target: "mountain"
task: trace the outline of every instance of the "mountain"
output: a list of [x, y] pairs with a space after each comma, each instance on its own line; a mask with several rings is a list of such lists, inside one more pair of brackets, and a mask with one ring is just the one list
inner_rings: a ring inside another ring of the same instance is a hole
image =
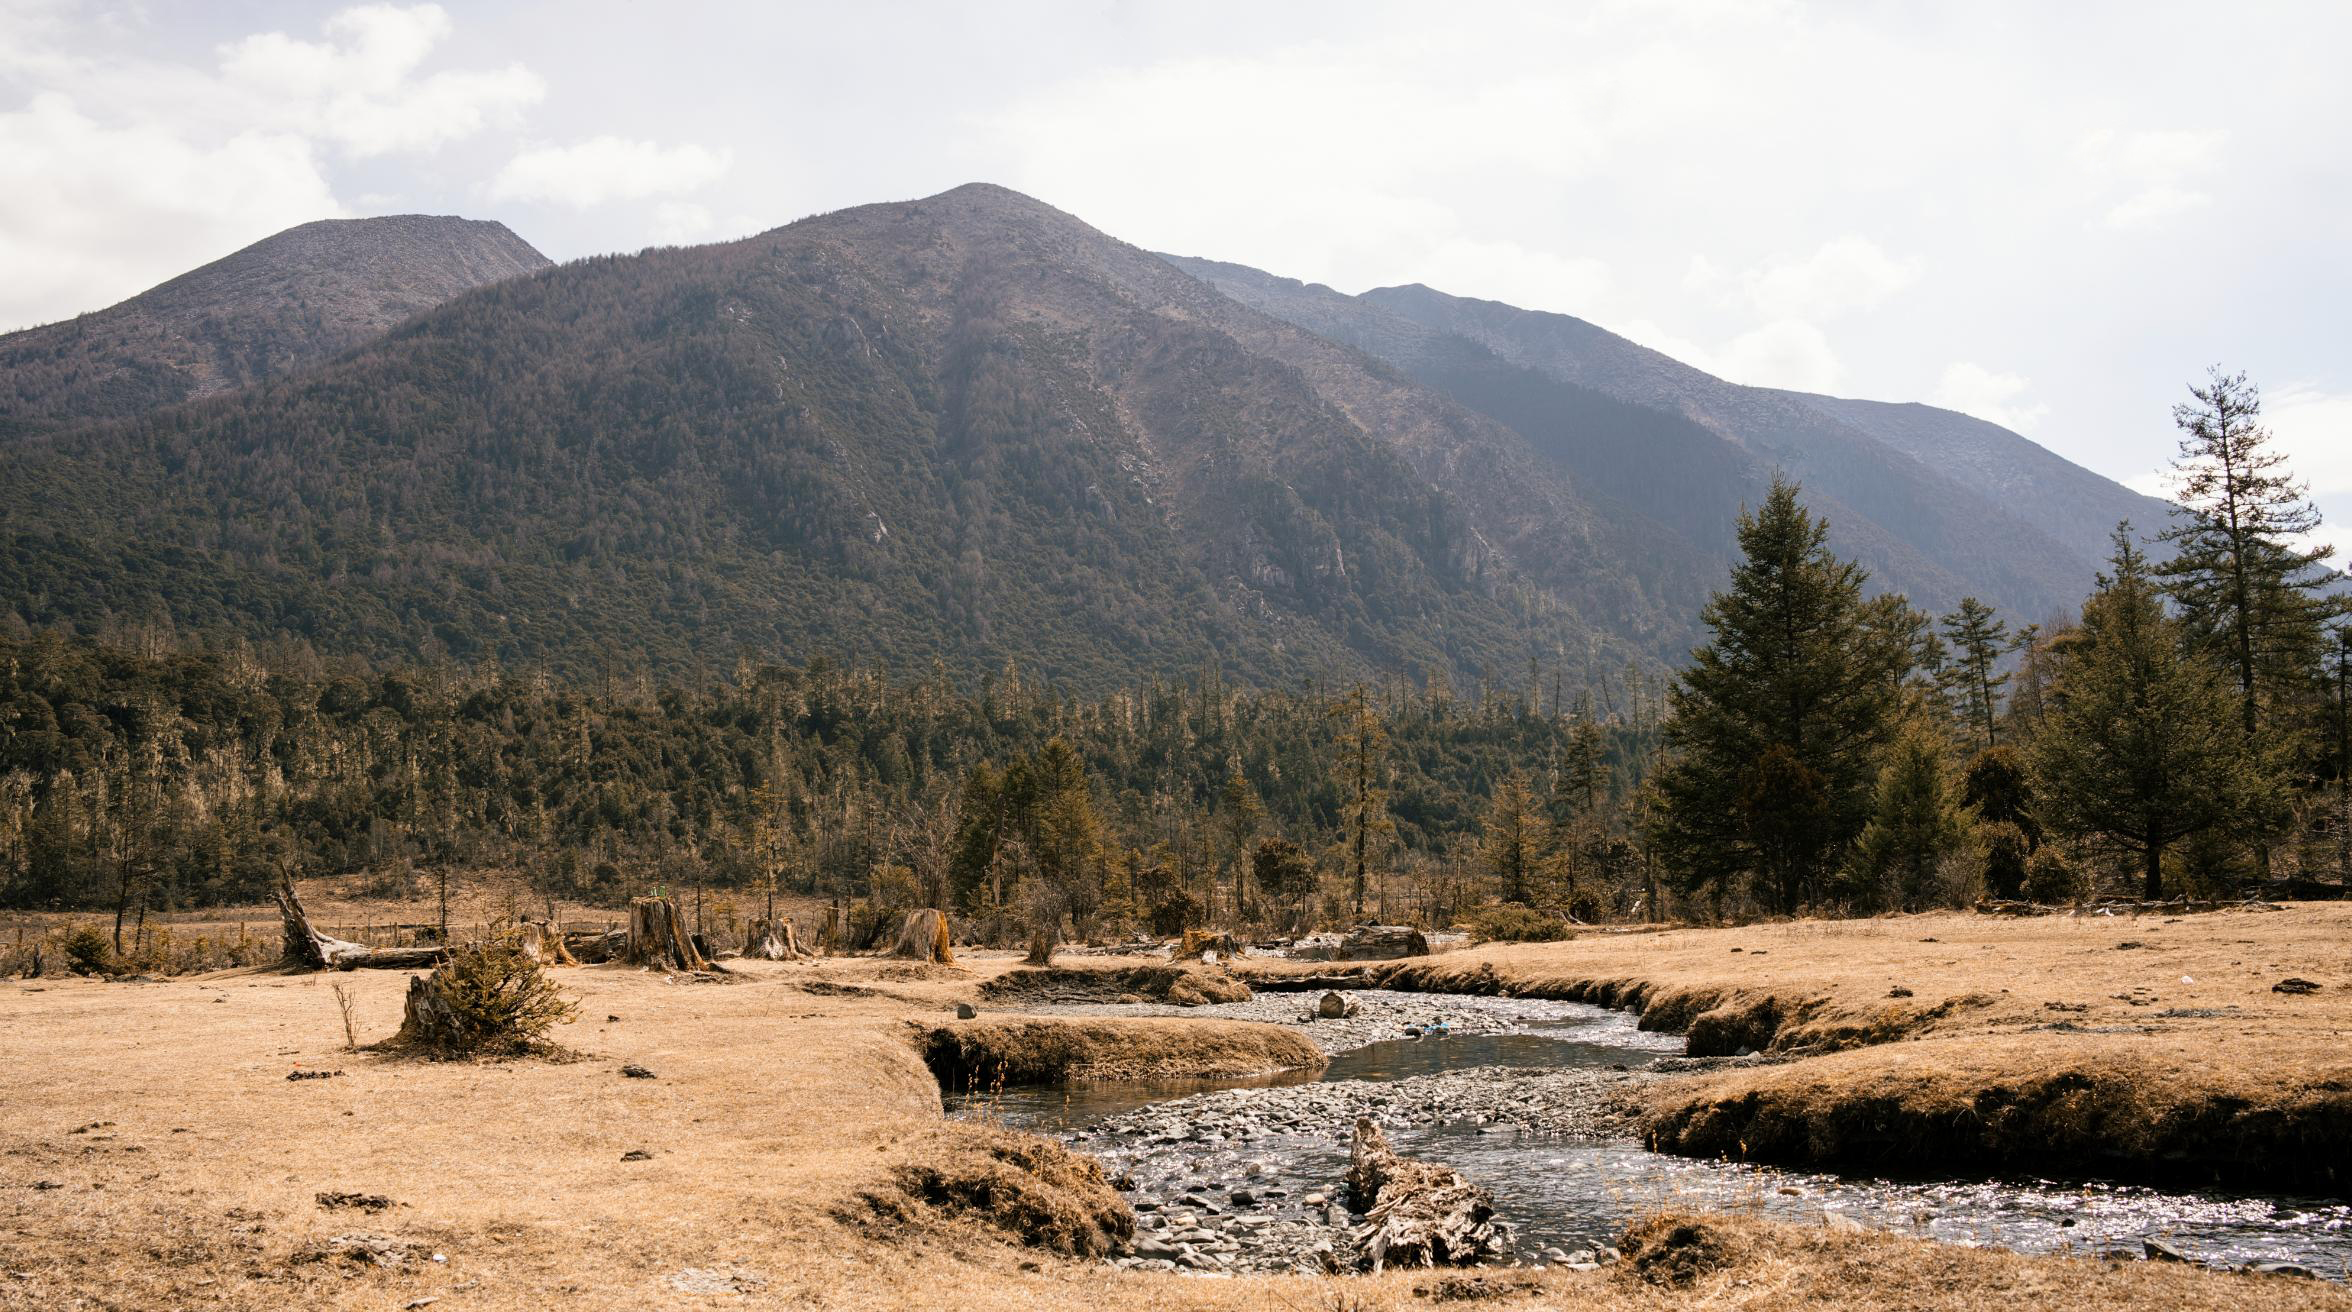
[[1011, 662], [1082, 688], [1123, 684], [1149, 672], [1205, 668], [1261, 684], [1403, 671], [1521, 683], [1532, 663], [1575, 683], [1631, 660], [1654, 667], [1686, 630], [1576, 487], [1536, 476], [1542, 457], [1518, 434], [1360, 352], [1259, 312], [1047, 205], [978, 184], [926, 199], [825, 214], [735, 243], [584, 261], [469, 291], [342, 355], [264, 385], [0, 447], [0, 598], [18, 625], [145, 629], [308, 642], [321, 651], [534, 662], [584, 669], [725, 670], [742, 654], [842, 659], [974, 677]]
[[379, 335], [394, 324], [475, 287], [547, 267], [550, 261], [501, 224], [450, 217], [405, 215], [309, 223], [287, 230], [114, 306], [67, 320], [0, 336], [0, 437], [96, 419], [120, 417], [274, 378], [336, 355]]
[[1612, 500], [1627, 513], [1680, 532], [1711, 588], [1729, 560], [1729, 519], [1740, 504], [1752, 504], [1776, 470], [1801, 480], [1809, 502], [1830, 519], [1834, 546], [1868, 566], [1876, 582], [1939, 612], [1972, 594], [2024, 619], [2036, 619], [2079, 601], [2105, 554], [2107, 533], [2120, 518], [2152, 530], [2170, 513], [2166, 506], [2063, 460], [2006, 429], [1930, 407], [1845, 400], [1731, 384], [1576, 318], [1452, 296], [1416, 284], [1349, 295], [1234, 265], [1170, 255], [1171, 262], [1251, 305], [1368, 352], [1426, 385], [1521, 432], [1551, 458], [1552, 474]]

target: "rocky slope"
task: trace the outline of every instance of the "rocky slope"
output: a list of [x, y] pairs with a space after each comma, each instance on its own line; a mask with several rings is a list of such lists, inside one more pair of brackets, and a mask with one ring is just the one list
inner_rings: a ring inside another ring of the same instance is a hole
[[0, 435], [127, 415], [284, 375], [352, 348], [403, 320], [475, 287], [549, 266], [548, 260], [502, 224], [441, 216], [403, 215], [310, 223], [279, 233], [119, 304], [67, 320], [0, 336]]

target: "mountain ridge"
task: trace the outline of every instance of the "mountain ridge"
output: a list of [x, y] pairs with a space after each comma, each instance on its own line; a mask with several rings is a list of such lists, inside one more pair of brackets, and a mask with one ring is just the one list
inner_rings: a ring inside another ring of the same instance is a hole
[[280, 377], [376, 338], [397, 323], [473, 287], [549, 267], [551, 262], [501, 223], [450, 216], [394, 215], [307, 223], [280, 232], [111, 306], [0, 336], [0, 436], [134, 414]]

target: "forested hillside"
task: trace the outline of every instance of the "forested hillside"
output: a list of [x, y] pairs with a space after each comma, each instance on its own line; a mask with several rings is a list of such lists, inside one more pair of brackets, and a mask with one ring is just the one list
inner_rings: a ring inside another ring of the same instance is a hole
[[289, 229], [114, 306], [67, 320], [0, 336], [0, 437], [140, 412], [282, 376], [369, 341], [399, 322], [469, 289], [549, 266], [545, 257], [501, 224], [440, 216], [402, 215], [316, 222]]
[[[1147, 680], [1100, 697], [1074, 698], [1007, 670], [962, 694], [941, 677], [899, 682], [818, 661], [806, 668], [746, 665], [721, 684], [680, 685], [633, 679], [565, 684], [520, 671], [353, 667], [235, 652], [143, 652], [49, 639], [0, 643], [0, 906], [32, 907], [180, 906], [262, 898], [281, 871], [326, 874], [518, 863], [551, 895], [610, 902], [658, 885], [762, 886], [865, 899], [878, 879], [914, 881], [884, 896], [1001, 912], [1026, 858], [975, 846], [973, 825], [1023, 821], [994, 803], [1035, 797], [1066, 758], [1090, 822], [1086, 885], [1195, 922], [1230, 902], [1235, 843], [1285, 836], [1312, 862], [1331, 863], [1347, 800], [1335, 689], [1251, 693], [1214, 680]], [[1384, 685], [1366, 694], [1387, 739], [1377, 766], [1393, 827], [1377, 837], [1380, 870], [1428, 871], [1448, 856], [1458, 889], [1475, 876], [1464, 859], [1496, 786], [1532, 774], [1547, 806], [1593, 814], [1624, 792], [1655, 726], [1660, 687], [1612, 685], [1617, 712]]]
[[965, 683], [1014, 659], [1054, 680], [1102, 690], [1144, 671], [1212, 670], [1262, 686], [1379, 671], [1523, 683], [1664, 660], [1678, 649], [1663, 608], [1572, 494], [1512, 492], [1512, 434], [1358, 354], [1241, 307], [1152, 257], [1013, 192], [977, 185], [926, 200], [829, 214], [733, 244], [587, 261], [464, 295], [356, 353], [284, 383], [15, 445], [0, 455], [0, 592], [16, 625], [305, 642], [374, 658], [543, 663], [563, 671], [720, 672], [743, 654], [798, 659], [821, 653], [910, 673], [939, 662]]

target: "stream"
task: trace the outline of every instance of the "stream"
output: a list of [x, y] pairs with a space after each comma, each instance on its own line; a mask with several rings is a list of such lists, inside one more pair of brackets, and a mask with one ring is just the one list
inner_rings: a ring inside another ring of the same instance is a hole
[[[1139, 1212], [1139, 1243], [1123, 1265], [1210, 1272], [1315, 1268], [1348, 1249], [1343, 1178], [1354, 1119], [1367, 1114], [1384, 1127], [1400, 1152], [1449, 1165], [1490, 1190], [1525, 1263], [1608, 1261], [1612, 1238], [1641, 1213], [1663, 1206], [1745, 1211], [1794, 1222], [1859, 1225], [1949, 1242], [2043, 1253], [2070, 1251], [2140, 1258], [2149, 1239], [2216, 1267], [2284, 1263], [2336, 1280], [2352, 1279], [2352, 1204], [2083, 1182], [1875, 1179], [1681, 1158], [1643, 1150], [1608, 1105], [1637, 1081], [1707, 1064], [1680, 1057], [1680, 1038], [1638, 1031], [1630, 1014], [1573, 1003], [1360, 991], [1354, 1018], [1303, 1023], [1312, 996], [1263, 994], [1249, 1002], [1192, 1009], [1106, 1004], [1053, 1007], [1054, 1014], [1223, 1016], [1295, 1024], [1333, 1056], [1326, 1070], [1249, 1080], [1128, 1082], [1020, 1089], [948, 1100], [949, 1111], [1053, 1134], [1099, 1158]], [[1443, 1017], [1446, 1037], [1400, 1037]]]

